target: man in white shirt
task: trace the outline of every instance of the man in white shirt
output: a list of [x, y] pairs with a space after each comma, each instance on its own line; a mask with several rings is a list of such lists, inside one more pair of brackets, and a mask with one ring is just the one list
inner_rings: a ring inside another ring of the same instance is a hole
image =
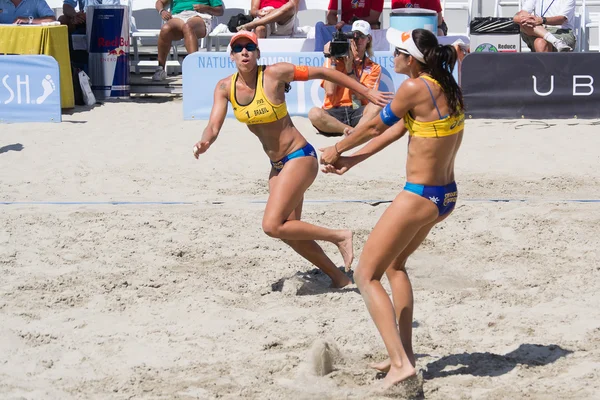
[[572, 51], [575, 46], [576, 40], [575, 36], [573, 32], [574, 26], [575, 0], [525, 0], [523, 6], [523, 10], [519, 11], [513, 18], [514, 22], [521, 26], [521, 36], [530, 49], [534, 52]]

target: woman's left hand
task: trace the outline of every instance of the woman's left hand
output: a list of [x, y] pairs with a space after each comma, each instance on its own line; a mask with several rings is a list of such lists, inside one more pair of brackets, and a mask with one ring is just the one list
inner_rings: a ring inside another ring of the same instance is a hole
[[390, 92], [382, 92], [373, 89], [369, 89], [369, 90], [365, 96], [370, 102], [380, 107], [384, 107], [393, 99], [394, 93]]
[[320, 159], [320, 163], [325, 165], [329, 164], [333, 164], [339, 159], [340, 155], [336, 149], [335, 146], [331, 146], [327, 147], [318, 149], [322, 152]]

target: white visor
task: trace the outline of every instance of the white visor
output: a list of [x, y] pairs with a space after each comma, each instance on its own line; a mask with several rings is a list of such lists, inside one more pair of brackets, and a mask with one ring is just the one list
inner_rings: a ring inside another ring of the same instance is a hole
[[417, 47], [412, 37], [412, 31], [404, 32], [398, 30], [394, 28], [390, 28], [387, 30], [386, 37], [387, 41], [395, 47], [399, 49], [403, 50], [409, 54], [422, 63], [425, 64], [424, 57], [422, 53]]

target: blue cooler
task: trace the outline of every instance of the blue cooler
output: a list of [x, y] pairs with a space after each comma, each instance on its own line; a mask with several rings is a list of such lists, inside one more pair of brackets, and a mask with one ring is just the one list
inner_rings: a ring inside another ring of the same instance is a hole
[[86, 10], [86, 18], [89, 60], [88, 67], [91, 86], [95, 96], [100, 99], [115, 98], [130, 98], [129, 53], [129, 12], [127, 6], [119, 5], [89, 5]]
[[437, 35], [438, 16], [436, 12], [432, 10], [416, 8], [404, 8], [400, 9], [393, 9], [390, 15], [390, 27], [404, 32], [416, 29], [426, 29]]

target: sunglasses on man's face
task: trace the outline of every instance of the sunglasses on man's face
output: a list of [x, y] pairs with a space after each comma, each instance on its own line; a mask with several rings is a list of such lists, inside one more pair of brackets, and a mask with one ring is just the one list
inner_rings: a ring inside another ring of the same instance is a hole
[[257, 49], [257, 45], [253, 43], [247, 43], [245, 46], [240, 44], [237, 44], [232, 46], [232, 50], [234, 53], [238, 53], [242, 52], [244, 48], [248, 51], [251, 52], [256, 50]]
[[405, 55], [409, 55], [411, 54], [407, 51], [403, 49], [397, 48], [395, 48], [394, 55], [395, 58], [401, 54]]

